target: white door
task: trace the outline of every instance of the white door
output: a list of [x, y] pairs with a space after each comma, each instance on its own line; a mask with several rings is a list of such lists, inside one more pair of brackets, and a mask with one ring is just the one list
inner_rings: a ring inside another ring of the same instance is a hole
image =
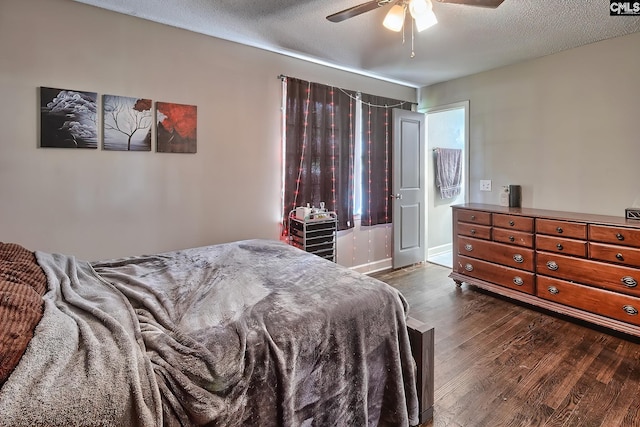
[[425, 129], [426, 121], [425, 114], [397, 109], [393, 109], [393, 137], [392, 186], [393, 192], [390, 196], [393, 201], [393, 268], [399, 268], [424, 261], [425, 257], [425, 174]]

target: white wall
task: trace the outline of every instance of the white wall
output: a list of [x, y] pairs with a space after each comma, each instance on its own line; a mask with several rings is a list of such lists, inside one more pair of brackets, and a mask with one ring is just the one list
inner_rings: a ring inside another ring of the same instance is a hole
[[[80, 4], [69, 0], [1, 0], [0, 5], [0, 143], [0, 241], [19, 243], [31, 249], [70, 253], [87, 260], [150, 253], [248, 238], [278, 238], [281, 200], [281, 159], [280, 120], [281, 84], [277, 76], [281, 74], [379, 95], [415, 101], [417, 90], [342, 71]], [[147, 152], [133, 153], [97, 150], [38, 149], [39, 134], [39, 86], [69, 89], [198, 105], [198, 153], [194, 155]], [[341, 233], [341, 264], [386, 258], [384, 236], [372, 242], [373, 249], [354, 245], [353, 233]]]
[[[427, 87], [420, 90], [419, 109], [470, 99], [470, 202], [498, 204], [501, 185], [522, 184], [522, 206], [528, 207], [624, 216], [624, 209], [640, 201], [639, 169], [640, 145], [638, 122], [640, 107], [640, 33], [611, 39], [530, 61]], [[479, 192], [480, 179], [492, 179], [493, 192]]]
[[436, 179], [436, 156], [434, 152], [435, 147], [462, 149], [462, 165], [466, 165], [466, 122], [464, 104], [456, 108], [433, 112], [427, 115], [427, 146], [426, 150], [427, 156], [427, 218], [427, 256], [437, 255], [452, 250], [452, 224], [451, 205], [464, 203], [466, 196], [466, 173], [463, 169], [461, 179], [461, 190], [459, 195], [453, 198], [443, 199], [440, 195]]

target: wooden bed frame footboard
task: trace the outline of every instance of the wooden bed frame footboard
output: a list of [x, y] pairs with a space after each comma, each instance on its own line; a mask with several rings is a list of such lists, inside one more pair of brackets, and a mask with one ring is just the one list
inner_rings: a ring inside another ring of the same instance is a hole
[[408, 317], [406, 322], [413, 356], [417, 366], [417, 393], [419, 404], [419, 419], [420, 425], [433, 418], [434, 390], [434, 328], [430, 328], [422, 322], [410, 317]]

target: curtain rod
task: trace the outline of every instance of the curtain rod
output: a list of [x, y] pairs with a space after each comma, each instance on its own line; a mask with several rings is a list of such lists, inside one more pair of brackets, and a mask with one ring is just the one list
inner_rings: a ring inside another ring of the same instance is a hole
[[[387, 106], [389, 105], [377, 105], [365, 102], [362, 103], [372, 107], [389, 108], [393, 108], [407, 104], [414, 105], [418, 106], [418, 103], [410, 101], [398, 100], [399, 102], [398, 104]], [[335, 87], [339, 90], [351, 97], [352, 99], [356, 99], [344, 89], [335, 86], [319, 83], [327, 86]], [[285, 75], [281, 74], [276, 77], [280, 80], [283, 81], [289, 77]], [[362, 93], [359, 91], [352, 91], [359, 95]], [[377, 95], [370, 95], [373, 96], [379, 96]]]

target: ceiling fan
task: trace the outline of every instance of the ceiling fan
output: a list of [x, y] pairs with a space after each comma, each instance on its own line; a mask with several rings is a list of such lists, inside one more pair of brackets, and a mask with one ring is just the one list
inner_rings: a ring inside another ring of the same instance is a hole
[[[431, 16], [433, 13], [430, 8], [431, 0], [414, 2], [414, 0], [372, 0], [341, 11], [333, 14], [326, 17], [326, 19], [332, 22], [341, 22], [348, 19], [390, 4], [394, 4], [387, 16], [395, 10], [396, 20], [400, 18], [400, 11], [405, 12], [408, 7], [412, 15], [417, 22], [416, 16], [422, 11], [425, 16], [428, 12], [424, 11], [425, 3]], [[445, 3], [459, 4], [491, 8], [496, 8], [505, 0], [437, 0], [438, 2]], [[414, 3], [420, 9], [417, 15], [411, 10]], [[401, 31], [399, 29], [394, 31]]]
[[[404, 45], [404, 32], [406, 16], [408, 10], [415, 23], [415, 29], [420, 32], [434, 25], [438, 22], [436, 17], [432, 9], [432, 0], [372, 0], [327, 16], [326, 19], [332, 22], [341, 22], [348, 19], [384, 6], [393, 4], [386, 15], [383, 21], [383, 26], [390, 30], [397, 32], [403, 31], [402, 36], [402, 40]], [[459, 4], [491, 8], [496, 8], [502, 4], [504, 0], [437, 0], [437, 2]], [[415, 58], [414, 45], [414, 25], [411, 25], [411, 58]]]

